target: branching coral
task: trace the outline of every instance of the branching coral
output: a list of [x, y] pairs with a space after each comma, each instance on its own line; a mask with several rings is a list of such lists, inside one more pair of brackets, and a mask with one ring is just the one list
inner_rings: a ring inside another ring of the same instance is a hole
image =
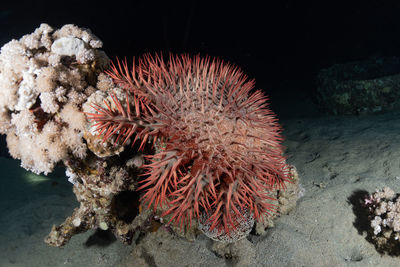
[[2, 47], [0, 57], [0, 133], [7, 134], [7, 141], [10, 154], [15, 158], [21, 159], [21, 166], [36, 173], [50, 173], [57, 163], [68, 159], [71, 153], [74, 157], [82, 159], [86, 156], [87, 149], [82, 137], [85, 127], [86, 119], [80, 110], [82, 104], [92, 92], [91, 88], [96, 83], [89, 78], [98, 75], [108, 64], [108, 59], [104, 52], [98, 50], [102, 45], [101, 41], [88, 30], [81, 29], [73, 25], [66, 25], [58, 30], [53, 30], [48, 24], [43, 24], [33, 33], [22, 37], [19, 41], [13, 40]]
[[364, 206], [367, 207], [370, 213], [370, 224], [371, 228], [369, 234], [379, 252], [386, 252], [393, 255], [400, 255], [400, 198], [393, 190], [388, 187], [384, 187], [382, 190], [378, 190], [364, 199]]

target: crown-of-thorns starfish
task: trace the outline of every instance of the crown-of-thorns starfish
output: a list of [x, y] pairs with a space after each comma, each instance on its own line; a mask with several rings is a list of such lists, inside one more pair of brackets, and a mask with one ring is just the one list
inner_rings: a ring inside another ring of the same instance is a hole
[[167, 207], [162, 216], [170, 215], [172, 221], [180, 225], [190, 225], [193, 218], [199, 218], [202, 213], [206, 213], [211, 223], [211, 230], [216, 227], [228, 234], [235, 226], [236, 218], [243, 218], [241, 211], [248, 210], [257, 220], [264, 214], [274, 210], [274, 206], [266, 201], [272, 199], [270, 192], [275, 189], [284, 187], [284, 182], [289, 180], [282, 145], [281, 128], [267, 103], [267, 97], [260, 91], [253, 91], [254, 80], [250, 80], [237, 68], [218, 59], [171, 55], [167, 63], [159, 56], [154, 57], [146, 55], [129, 71], [126, 61], [113, 64], [107, 73], [117, 85], [125, 89], [126, 93], [125, 103], [122, 104], [116, 96], [112, 95], [113, 106], [106, 102], [106, 108], [94, 105], [95, 113], [87, 113], [88, 118], [95, 121], [97, 129], [107, 139], [113, 137], [124, 138], [125, 142], [134, 135], [134, 141], [141, 140], [141, 149], [150, 138], [161, 145], [154, 155], [148, 155], [148, 164], [143, 166], [146, 171], [138, 190], [145, 190], [141, 200], [155, 209], [163, 204]]

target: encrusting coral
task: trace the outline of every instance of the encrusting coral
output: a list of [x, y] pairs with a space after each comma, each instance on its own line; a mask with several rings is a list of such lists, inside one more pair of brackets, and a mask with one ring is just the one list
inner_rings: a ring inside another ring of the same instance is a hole
[[[55, 246], [62, 246], [75, 234], [94, 228], [110, 230], [124, 242], [132, 243], [135, 232], [158, 229], [155, 225], [162, 224], [184, 237], [193, 236], [197, 227], [212, 239], [225, 242], [234, 242], [248, 235], [256, 223], [257, 232], [263, 233], [274, 213], [284, 213], [285, 198], [291, 207], [296, 202], [298, 190], [298, 178], [294, 167], [287, 164], [283, 155], [281, 129], [262, 92], [253, 90], [254, 81], [249, 79], [238, 68], [217, 59], [171, 55], [166, 63], [161, 56], [144, 56], [129, 69], [125, 60], [112, 64], [101, 49], [102, 42], [88, 30], [67, 24], [57, 31], [44, 23], [33, 33], [7, 43], [0, 51], [0, 133], [7, 135], [7, 142], [11, 156], [21, 160], [21, 166], [36, 173], [49, 173], [59, 163], [64, 165], [80, 205], [64, 223], [53, 228], [45, 242]], [[284, 195], [284, 189], [292, 184], [296, 187], [289, 194]]]

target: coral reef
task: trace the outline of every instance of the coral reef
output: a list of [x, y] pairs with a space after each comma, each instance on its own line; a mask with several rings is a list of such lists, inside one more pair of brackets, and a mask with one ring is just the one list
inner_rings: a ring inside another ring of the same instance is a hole
[[125, 243], [130, 244], [140, 232], [156, 231], [159, 227], [193, 241], [199, 230], [214, 240], [231, 243], [245, 238], [254, 227], [257, 234], [263, 234], [275, 216], [286, 213], [296, 203], [298, 192], [298, 178], [295, 168], [287, 164], [283, 154], [281, 129], [262, 92], [253, 90], [254, 81], [249, 79], [238, 68], [217, 59], [184, 56], [170, 56], [168, 63], [159, 56], [144, 56], [129, 69], [126, 62], [111, 63], [101, 48], [103, 43], [89, 31], [69, 24], [56, 31], [46, 24], [42, 24], [35, 32], [8, 43], [2, 47], [0, 55], [0, 134], [7, 134], [7, 143], [11, 156], [21, 160], [21, 166], [36, 173], [50, 173], [58, 164], [64, 166], [80, 206], [60, 226], [54, 226], [45, 241], [52, 246], [62, 247], [75, 234], [98, 228], [111, 231]]
[[73, 190], [80, 204], [79, 208], [75, 209], [72, 215], [66, 219], [64, 223], [58, 226], [54, 226], [45, 242], [56, 247], [62, 246], [74, 235], [88, 230], [97, 227], [103, 230], [107, 230], [112, 231], [123, 242], [130, 245], [136, 231], [144, 230], [144, 224], [150, 226], [149, 222], [152, 215], [149, 210], [139, 213], [139, 207], [138, 196], [135, 192], [135, 180], [131, 177], [137, 177], [139, 166], [135, 165], [136, 157], [127, 162], [112, 160], [100, 160], [96, 157], [89, 157], [83, 162], [69, 162], [67, 168], [75, 171], [72, 173], [68, 173], [70, 180], [74, 185]]
[[369, 234], [378, 251], [383, 253], [386, 252], [393, 255], [400, 255], [400, 198], [393, 190], [388, 187], [384, 187], [382, 190], [378, 190], [365, 198], [364, 201], [364, 206], [367, 207], [370, 213], [370, 223], [371, 229]]
[[[123, 148], [102, 142], [97, 135], [92, 135], [83, 111], [87, 101], [92, 101], [105, 85], [113, 82], [102, 72], [109, 66], [109, 59], [101, 49], [102, 42], [87, 29], [82, 29], [72, 25], [66, 25], [56, 31], [46, 24], [42, 24], [34, 33], [25, 36], [18, 40], [13, 40], [2, 47], [0, 57], [0, 132], [7, 135], [7, 143], [11, 156], [21, 160], [21, 166], [36, 173], [50, 173], [58, 163], [64, 166], [80, 206], [62, 225], [54, 226], [46, 241], [49, 245], [62, 246], [75, 234], [96, 228], [111, 230], [125, 243], [130, 243], [137, 229], [145, 230], [146, 226], [150, 226], [150, 211], [144, 211], [138, 215], [138, 196], [135, 192], [138, 167], [142, 165], [144, 160], [140, 154], [126, 153], [122, 156]], [[119, 154], [119, 159], [111, 157]]]

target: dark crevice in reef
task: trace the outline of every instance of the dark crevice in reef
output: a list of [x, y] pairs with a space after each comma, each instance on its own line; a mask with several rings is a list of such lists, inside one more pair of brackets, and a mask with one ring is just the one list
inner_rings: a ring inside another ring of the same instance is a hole
[[118, 194], [113, 198], [112, 203], [112, 213], [120, 220], [121, 220], [126, 223], [131, 223], [135, 217], [136, 217], [139, 212], [139, 195], [137, 192], [131, 191], [123, 191]]

